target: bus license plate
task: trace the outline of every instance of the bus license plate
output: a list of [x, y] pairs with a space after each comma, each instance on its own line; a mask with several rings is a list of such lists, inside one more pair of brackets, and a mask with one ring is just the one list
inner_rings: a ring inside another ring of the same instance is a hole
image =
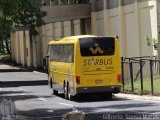
[[102, 80], [95, 80], [95, 83], [98, 84], [102, 83], [104, 81]]

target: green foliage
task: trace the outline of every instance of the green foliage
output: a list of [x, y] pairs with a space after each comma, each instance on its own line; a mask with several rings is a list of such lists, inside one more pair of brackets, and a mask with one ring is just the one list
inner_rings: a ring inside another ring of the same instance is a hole
[[32, 35], [36, 35], [39, 33], [36, 31], [36, 27], [39, 27], [44, 24], [44, 22], [42, 18], [43, 17], [46, 15], [46, 12], [42, 11], [41, 8], [41, 4], [40, 0], [19, 0], [19, 2], [17, 11], [13, 17], [14, 21], [15, 19], [15, 24], [16, 28], [18, 26], [24, 25], [22, 26], [27, 26], [29, 27], [32, 34]]
[[149, 38], [147, 35], [146, 40], [148, 48], [149, 47], [154, 47], [155, 50], [159, 49], [158, 48], [158, 39], [153, 38]]
[[[147, 46], [151, 48], [153, 47], [155, 50], [158, 50], [158, 39], [153, 38], [149, 38], [147, 35], [146, 40]], [[154, 54], [152, 53], [151, 52], [150, 59], [153, 59]]]
[[[149, 94], [151, 93], [151, 78], [148, 77], [148, 78], [143, 79], [143, 87], [144, 93]], [[159, 88], [160, 80], [160, 76], [154, 76], [153, 80], [154, 94], [160, 94], [160, 86]], [[141, 82], [139, 78], [137, 81], [134, 81], [134, 87], [135, 93], [136, 93], [140, 94], [141, 92]], [[131, 91], [131, 81], [128, 81], [125, 85], [125, 90], [127, 91]]]
[[[44, 22], [42, 18], [43, 17], [46, 15], [46, 12], [42, 11], [41, 7], [41, 0], [0, 0], [0, 52], [2, 48], [9, 46], [7, 42], [7, 41], [10, 37], [10, 32], [21, 26], [25, 26], [29, 28], [31, 35], [37, 35], [38, 33], [36, 29], [36, 27], [39, 27], [44, 24]], [[4, 44], [5, 42], [6, 44], [6, 45]]]

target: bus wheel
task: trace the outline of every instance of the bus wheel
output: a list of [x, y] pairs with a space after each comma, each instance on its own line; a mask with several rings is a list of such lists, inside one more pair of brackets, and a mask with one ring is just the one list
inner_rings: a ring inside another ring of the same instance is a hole
[[52, 77], [50, 80], [50, 88], [53, 88]]
[[67, 85], [68, 91], [68, 98], [69, 100], [73, 100], [73, 97], [70, 93], [70, 89], [69, 84]]
[[74, 100], [75, 96], [72, 96], [70, 93], [70, 88], [68, 83], [67, 86], [67, 90], [68, 94], [67, 92], [68, 100]]
[[68, 99], [68, 92], [67, 83], [64, 83], [64, 98], [67, 99]]

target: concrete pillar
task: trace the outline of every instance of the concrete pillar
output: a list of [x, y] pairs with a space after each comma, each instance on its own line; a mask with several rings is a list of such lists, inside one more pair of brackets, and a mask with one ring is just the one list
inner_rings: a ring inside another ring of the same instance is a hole
[[135, 9], [135, 16], [136, 26], [137, 36], [135, 36], [135, 40], [136, 38], [139, 42], [138, 46], [139, 44], [139, 56], [142, 56], [142, 46], [141, 35], [141, 31], [140, 18], [139, 4], [137, 1], [138, 0], [136, 0], [134, 4], [136, 5], [134, 5], [135, 7], [134, 11]]
[[96, 16], [97, 18], [96, 12], [91, 12], [91, 22], [92, 34], [97, 34], [97, 27]]
[[16, 33], [15, 42], [15, 51], [16, 59], [16, 63], [19, 64], [20, 62], [20, 49], [19, 36], [19, 31], [16, 31], [15, 35]]
[[[55, 32], [53, 31], [54, 29], [53, 29], [53, 23], [50, 23], [45, 25], [45, 28], [44, 27], [42, 28], [42, 32], [45, 32], [46, 35], [46, 38], [48, 42], [54, 39], [54, 36], [53, 36], [54, 35], [53, 33]], [[46, 31], [46, 32], [45, 31]], [[44, 34], [43, 35], [44, 35]]]
[[118, 19], [119, 23], [119, 36], [120, 34], [119, 39], [122, 40], [122, 44], [123, 42], [122, 46], [121, 50], [122, 49], [121, 57], [122, 56], [126, 57], [127, 55], [127, 46], [126, 48], [127, 44], [126, 35], [125, 27], [126, 29], [125, 22], [125, 17], [124, 10], [124, 6], [121, 6], [121, 0], [119, 0], [119, 5], [118, 9], [119, 21]]
[[25, 45], [24, 47], [25, 43], [24, 36], [24, 31], [19, 31], [19, 37], [20, 51], [20, 64], [24, 66], [25, 66], [25, 54], [26, 56], [25, 51]]
[[104, 12], [104, 32], [105, 30], [104, 35], [109, 36], [111, 35], [111, 25], [109, 15], [109, 9], [106, 8], [107, 2], [108, 4], [107, 0], [104, 0], [104, 9], [105, 7]]
[[38, 67], [37, 62], [38, 58], [37, 60], [37, 50], [36, 41], [36, 37], [32, 37], [32, 44], [33, 52], [32, 50], [33, 58], [33, 67], [36, 68]]
[[85, 34], [91, 34], [91, 18], [85, 18]]
[[71, 21], [64, 21], [64, 26], [63, 24], [64, 30], [64, 37], [72, 36], [71, 35]]
[[26, 61], [27, 67], [31, 67], [32, 65], [32, 56], [31, 52], [32, 50], [30, 38], [29, 33], [29, 31], [25, 31], [26, 47]]
[[47, 52], [47, 41], [46, 43], [47, 40], [46, 33], [47, 35], [46, 30], [46, 25], [43, 25], [42, 28], [42, 41], [41, 41], [43, 52], [43, 56], [44, 58]]
[[74, 35], [80, 35], [81, 33], [80, 24], [80, 20], [75, 20], [73, 21], [74, 29]]
[[55, 35], [55, 39], [58, 39], [63, 38], [63, 25], [62, 27], [63, 23], [62, 22], [58, 22], [56, 23], [55, 23], [54, 27]]

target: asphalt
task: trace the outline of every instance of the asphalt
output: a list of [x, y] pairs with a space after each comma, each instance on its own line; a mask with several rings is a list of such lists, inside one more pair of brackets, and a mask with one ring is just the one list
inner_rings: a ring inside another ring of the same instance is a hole
[[46, 75], [45, 71], [39, 69], [37, 70], [36, 68], [36, 70], [32, 68], [27, 68], [20, 66], [15, 66], [11, 64], [8, 64], [0, 63], [0, 87], [13, 87], [24, 86], [28, 86], [33, 85], [31, 86], [42, 85], [47, 85], [48, 83], [49, 82], [45, 79], [35, 79], [37, 80], [31, 79], [27, 79], [29, 80], [24, 79], [18, 80], [20, 79], [14, 80], [16, 79], [7, 79], [7, 80], [2, 78], [1, 75], [7, 73], [9, 76], [9, 73], [18, 72], [18, 74], [21, 74], [22, 72], [24, 73], [31, 72], [37, 74], [42, 74]]
[[[47, 85], [49, 81], [41, 79], [35, 80], [29, 79], [31, 80], [20, 79], [22, 80], [13, 80], [15, 79], [3, 80], [1, 78], [1, 74], [0, 75], [0, 86], [1, 88], [6, 87], [11, 87], [26, 86], [30, 86]], [[46, 75], [47, 75], [45, 71], [41, 70], [29, 69], [24, 67], [18, 66], [14, 66], [10, 64], [4, 64], [0, 63], [0, 73], [6, 73], [17, 72], [33, 72], [33, 74]], [[114, 95], [120, 98], [122, 97], [123, 98], [129, 99], [146, 100], [151, 100], [160, 102], [160, 96], [143, 95], [127, 94], [121, 93], [116, 94]]]

